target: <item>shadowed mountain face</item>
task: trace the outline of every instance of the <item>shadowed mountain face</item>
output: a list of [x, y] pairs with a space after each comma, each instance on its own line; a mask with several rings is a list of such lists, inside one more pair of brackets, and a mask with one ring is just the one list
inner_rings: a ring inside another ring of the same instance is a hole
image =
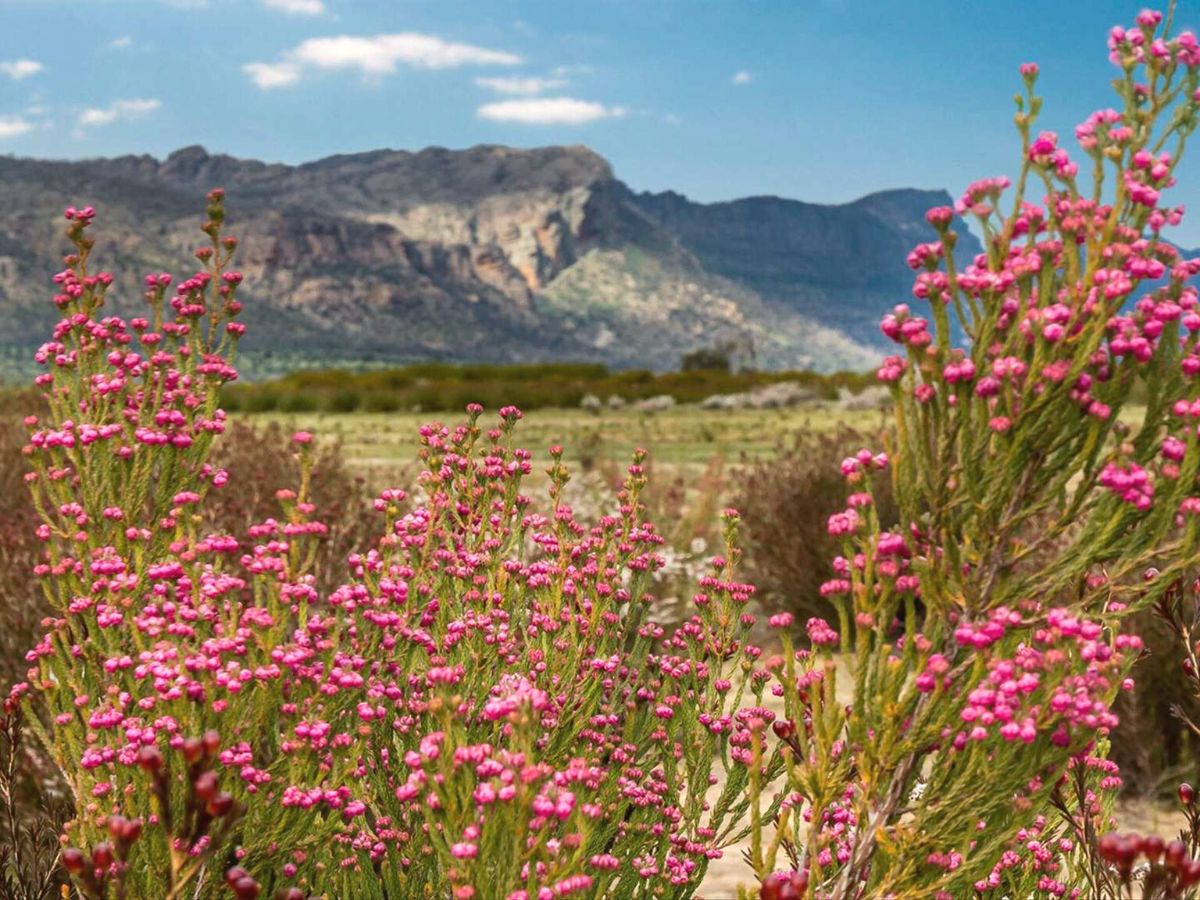
[[[612, 365], [672, 369], [684, 352], [728, 342], [747, 349], [763, 367], [865, 368], [877, 357], [879, 315], [908, 297], [911, 278], [903, 258], [914, 243], [930, 238], [923, 211], [950, 199], [942, 192], [906, 190], [875, 194], [843, 206], [821, 206], [765, 196], [706, 206], [673, 193], [635, 194], [615, 178], [607, 162], [584, 146], [524, 150], [484, 145], [466, 150], [374, 151], [290, 166], [210, 155], [198, 147], [184, 148], [162, 161], [146, 156], [76, 162], [0, 158], [0, 345], [6, 360], [25, 359], [54, 322], [49, 279], [63, 251], [61, 209], [70, 204], [98, 207], [96, 264], [118, 275], [117, 310], [137, 310], [141, 273], [178, 269], [200, 238], [197, 228], [205, 191], [217, 185], [227, 190], [231, 232], [241, 236], [250, 359], [274, 358], [271, 368], [330, 360], [601, 361]], [[966, 253], [978, 247], [963, 234]]]
[[[847, 205], [825, 206], [772, 197], [753, 197], [723, 203], [696, 204], [673, 192], [638, 195], [637, 202], [642, 209], [667, 227], [707, 270], [746, 286], [796, 313], [835, 328], [862, 342], [877, 343], [879, 319], [897, 303], [909, 301], [912, 278], [904, 259], [916, 243], [934, 239], [923, 215], [933, 205], [951, 205], [951, 197], [944, 192], [904, 189], [871, 194]], [[959, 250], [968, 259], [980, 251], [979, 243], [964, 228]]]

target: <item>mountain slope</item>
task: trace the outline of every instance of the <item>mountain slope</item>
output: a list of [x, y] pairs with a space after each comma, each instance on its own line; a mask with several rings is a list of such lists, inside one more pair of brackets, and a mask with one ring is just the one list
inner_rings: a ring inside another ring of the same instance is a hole
[[[849, 204], [829, 206], [771, 197], [753, 197], [723, 203], [697, 204], [673, 192], [637, 195], [637, 205], [677, 235], [680, 241], [710, 271], [730, 279], [795, 312], [844, 332], [849, 337], [867, 343], [878, 342], [878, 320], [896, 304], [908, 300], [912, 277], [904, 258], [916, 243], [932, 239], [923, 217], [928, 207], [952, 203], [947, 192], [906, 189], [871, 194]], [[974, 236], [962, 228], [958, 252], [969, 258], [981, 250]]]
[[196, 229], [204, 192], [218, 184], [228, 191], [232, 231], [242, 238], [250, 359], [275, 368], [325, 361], [431, 359], [497, 361], [572, 359], [665, 369], [690, 350], [729, 342], [752, 349], [759, 366], [864, 369], [877, 356], [879, 312], [906, 298], [911, 277], [903, 265], [904, 252], [928, 233], [921, 219], [925, 207], [946, 200], [939, 192], [896, 191], [829, 208], [769, 197], [703, 205], [674, 194], [635, 194], [614, 176], [608, 162], [583, 146], [527, 150], [484, 145], [466, 150], [383, 151], [337, 156], [297, 166], [261, 163], [185, 148], [160, 161], [146, 155], [66, 163], [0, 157], [0, 354], [25, 360], [53, 322], [48, 278], [63, 251], [61, 208], [88, 202], [98, 207], [96, 260], [119, 276], [118, 311], [136, 310], [140, 273], [165, 269], [176, 272], [198, 240]]

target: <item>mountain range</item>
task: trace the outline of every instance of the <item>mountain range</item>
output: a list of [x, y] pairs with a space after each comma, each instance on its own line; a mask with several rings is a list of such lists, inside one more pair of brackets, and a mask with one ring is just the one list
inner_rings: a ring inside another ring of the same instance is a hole
[[[762, 368], [862, 369], [874, 364], [882, 346], [876, 324], [882, 314], [911, 295], [905, 253], [932, 234], [922, 219], [926, 208], [951, 201], [946, 192], [905, 189], [876, 193], [843, 205], [821, 205], [767, 196], [703, 205], [674, 192], [638, 193], [617, 178], [606, 160], [582, 145], [523, 149], [482, 145], [465, 150], [379, 151], [335, 156], [296, 166], [244, 160], [189, 146], [161, 160], [145, 155], [69, 162], [0, 157], [0, 356], [25, 361], [55, 321], [49, 276], [61, 266], [63, 206], [90, 204], [97, 208], [95, 264], [118, 275], [117, 310], [128, 313], [137, 308], [141, 273], [180, 270], [201, 237], [197, 231], [205, 192], [216, 185], [226, 189], [230, 231], [241, 238], [248, 357], [258, 371], [327, 363], [408, 362], [422, 360], [513, 362], [557, 360], [599, 361], [615, 367], [674, 368], [686, 352], [728, 344]], [[978, 242], [964, 229], [959, 251], [978, 253]]]

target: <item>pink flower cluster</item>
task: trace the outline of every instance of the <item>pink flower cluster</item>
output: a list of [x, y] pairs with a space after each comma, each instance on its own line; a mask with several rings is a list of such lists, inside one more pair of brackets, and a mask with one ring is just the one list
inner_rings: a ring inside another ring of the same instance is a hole
[[[246, 889], [358, 896], [363, 878], [383, 878], [390, 895], [534, 898], [614, 894], [628, 897], [692, 890], [727, 840], [733, 798], [716, 808], [696, 801], [717, 781], [715, 766], [751, 766], [751, 715], [738, 712], [740, 698], [761, 693], [766, 678], [753, 670], [760, 651], [746, 641], [752, 587], [736, 579], [731, 548], [700, 581], [692, 616], [675, 628], [656, 623], [650, 588], [664, 538], [644, 517], [645, 453], [637, 454], [615, 508], [592, 524], [579, 522], [561, 497], [568, 476], [560, 448], [552, 451], [550, 506], [543, 515], [519, 488], [533, 468], [532, 454], [511, 444], [520, 410], [505, 406], [496, 427], [483, 429], [475, 404], [462, 425], [422, 427], [419, 502], [397, 488], [383, 491], [375, 503], [384, 531], [376, 546], [350, 556], [346, 583], [322, 597], [310, 571], [313, 544], [328, 533], [305, 490], [279, 489], [280, 514], [236, 536], [205, 532], [202, 513], [208, 491], [237, 479], [208, 462], [209, 448], [225, 427], [216, 391], [232, 377], [241, 276], [229, 264], [237, 242], [222, 235], [223, 195], [209, 196], [208, 245], [196, 254], [210, 268], [177, 284], [164, 274], [146, 278], [149, 316], [129, 322], [99, 314], [110, 280], [86, 274], [91, 212], [75, 213], [68, 234], [76, 244], [55, 300], [65, 317], [40, 353], [51, 421], [30, 420], [31, 487], [44, 513], [45, 562], [37, 568], [56, 607], [45, 637], [29, 652], [30, 673], [11, 698], [44, 705], [58, 762], [84, 798], [69, 838], [78, 846], [94, 846], [111, 815], [135, 813], [155, 827], [143, 754], [186, 744], [184, 735], [219, 731], [224, 749], [214, 758], [243, 816], [221, 836], [195, 834], [207, 853], [236, 854]], [[152, 897], [170, 842], [143, 838], [129, 849], [130, 891]], [[313, 436], [299, 431], [292, 441], [304, 471], [312, 462]], [[732, 540], [738, 517], [728, 510], [725, 527]]]

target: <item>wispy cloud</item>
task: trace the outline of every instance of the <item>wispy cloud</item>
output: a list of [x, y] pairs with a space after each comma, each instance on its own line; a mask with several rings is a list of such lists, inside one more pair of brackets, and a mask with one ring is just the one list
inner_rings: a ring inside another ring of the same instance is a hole
[[292, 15], [315, 16], [324, 14], [326, 10], [323, 0], [262, 0], [265, 7]]
[[410, 32], [362, 37], [347, 35], [308, 39], [283, 55], [282, 59], [275, 63], [253, 62], [243, 65], [243, 72], [262, 89], [278, 88], [296, 83], [309, 71], [357, 70], [364, 75], [377, 77], [392, 74], [402, 65], [420, 69], [448, 69], [474, 65], [517, 65], [522, 58], [512, 53], [444, 40], [434, 36]]
[[551, 98], [536, 98], [505, 100], [485, 104], [477, 109], [477, 116], [494, 121], [541, 125], [563, 124], [574, 125], [584, 124], [604, 119], [624, 117], [628, 111], [622, 107], [611, 107], [600, 103], [565, 97]]
[[0, 73], [14, 80], [21, 80], [41, 72], [44, 67], [40, 62], [29, 59], [18, 59], [16, 60], [0, 61]]
[[21, 136], [33, 130], [34, 126], [29, 120], [20, 116], [12, 116], [0, 115], [0, 140]]
[[573, 64], [571, 65], [561, 65], [557, 66], [551, 70], [551, 75], [555, 77], [565, 77], [573, 75], [582, 75], [594, 73], [595, 69], [593, 66], [584, 64]]
[[499, 77], [476, 77], [475, 84], [501, 94], [529, 96], [539, 94], [545, 91], [558, 89], [566, 86], [569, 82], [563, 78], [557, 78], [509, 76]]
[[109, 47], [112, 49], [127, 49], [131, 47], [133, 43], [132, 37], [126, 35], [116, 38], [109, 43]]
[[257, 87], [266, 90], [289, 86], [299, 81], [301, 74], [299, 66], [286, 62], [273, 64], [269, 63], [248, 63], [243, 65], [243, 71]]
[[117, 122], [141, 118], [159, 109], [161, 105], [160, 100], [149, 98], [123, 99], [117, 100], [105, 107], [85, 109], [79, 116], [78, 122], [79, 128], [107, 126]]
[[749, 84], [753, 81], [753, 76], [749, 71], [743, 70], [738, 70], [731, 78], [731, 84], [738, 86], [743, 86]]

